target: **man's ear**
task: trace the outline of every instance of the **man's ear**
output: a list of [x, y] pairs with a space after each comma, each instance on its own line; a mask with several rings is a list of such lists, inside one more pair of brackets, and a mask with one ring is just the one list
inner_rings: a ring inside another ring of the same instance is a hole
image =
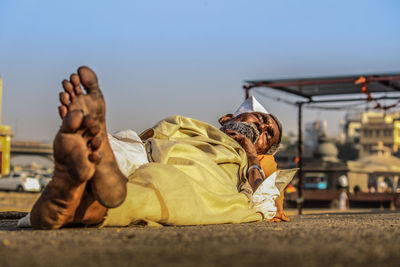
[[234, 115], [232, 114], [227, 114], [225, 115], [218, 120], [221, 126], [222, 126], [228, 121], [233, 118], [234, 118]]

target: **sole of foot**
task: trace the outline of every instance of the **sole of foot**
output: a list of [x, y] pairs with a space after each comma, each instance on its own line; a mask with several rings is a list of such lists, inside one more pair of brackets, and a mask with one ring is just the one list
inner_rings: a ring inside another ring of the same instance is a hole
[[127, 179], [120, 170], [108, 140], [105, 118], [106, 111], [104, 98], [98, 84], [98, 80], [95, 73], [89, 67], [80, 67], [77, 74], [72, 74], [69, 81], [63, 81], [64, 92], [60, 94], [61, 105], [59, 109], [62, 118], [66, 117], [71, 112], [77, 110], [82, 111], [85, 116], [84, 128], [86, 128], [88, 136], [94, 136], [87, 142], [87, 147], [90, 152], [88, 156], [89, 161], [95, 166], [94, 174], [88, 182], [95, 199], [108, 208], [113, 208], [119, 206], [125, 200], [126, 194], [126, 185]]

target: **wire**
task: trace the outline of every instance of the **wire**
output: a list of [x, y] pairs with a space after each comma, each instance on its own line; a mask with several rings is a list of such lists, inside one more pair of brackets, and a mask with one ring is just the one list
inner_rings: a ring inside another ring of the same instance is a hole
[[[367, 100], [364, 102], [356, 104], [357, 103], [355, 103], [347, 105], [336, 106], [338, 105], [332, 106], [319, 106], [312, 103], [304, 103], [304, 107], [308, 109], [321, 110], [329, 110], [333, 111], [337, 110], [356, 111], [362, 109], [359, 107], [366, 105], [365, 109], [373, 109], [386, 111], [393, 108], [398, 107], [400, 104], [400, 100], [399, 100], [393, 104], [389, 105], [383, 105], [381, 104], [376, 100], [372, 98], [372, 102]], [[262, 91], [255, 88], [254, 92], [255, 91], [259, 94], [272, 100], [284, 103], [289, 105], [296, 106], [297, 106], [297, 103], [278, 97], [274, 97], [270, 95], [269, 95]], [[374, 103], [376, 105], [373, 107], [369, 107], [368, 104], [370, 103]]]
[[290, 105], [297, 106], [296, 102], [292, 102], [288, 100], [280, 98], [281, 97], [273, 97], [269, 95], [268, 95], [262, 91], [261, 91], [256, 88], [255, 91], [259, 94], [270, 99], [285, 103], [286, 104]]
[[306, 102], [305, 106], [306, 104], [305, 108], [311, 109], [328, 110], [354, 110], [359, 109], [359, 107], [367, 104], [368, 106], [368, 103], [362, 103], [346, 105], [338, 106], [322, 106], [312, 105], [312, 103], [308, 104]]

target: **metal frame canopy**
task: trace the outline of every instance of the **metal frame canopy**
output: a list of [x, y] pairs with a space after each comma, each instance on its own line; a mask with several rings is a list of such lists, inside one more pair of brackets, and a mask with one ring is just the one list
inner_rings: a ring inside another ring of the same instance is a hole
[[302, 215], [303, 199], [302, 137], [302, 107], [304, 104], [323, 103], [331, 103], [353, 101], [364, 101], [368, 102], [375, 101], [377, 108], [387, 109], [396, 105], [382, 107], [377, 101], [380, 100], [391, 99], [398, 100], [397, 104], [400, 104], [400, 73], [388, 73], [386, 74], [378, 74], [358, 75], [340, 76], [290, 79], [262, 80], [248, 80], [243, 87], [246, 100], [250, 95], [250, 90], [254, 88], [264, 87], [297, 96], [303, 98], [296, 102], [298, 109], [298, 163], [299, 171], [298, 200], [298, 213]]
[[[249, 95], [249, 91], [253, 88], [260, 87], [266, 87], [281, 91], [307, 99], [307, 102], [312, 103], [316, 103], [327, 102], [327, 100], [318, 100], [314, 97], [326, 96], [358, 94], [368, 92], [362, 92], [363, 85], [366, 85], [369, 93], [391, 93], [396, 92], [400, 94], [400, 73], [396, 73], [394, 74], [378, 74], [360, 75], [338, 76], [326, 77], [308, 78], [288, 79], [266, 80], [253, 80], [245, 81], [246, 84], [242, 87], [246, 90], [246, 99]], [[345, 100], [341, 99], [332, 99], [328, 102], [354, 101], [366, 99], [347, 99]]]

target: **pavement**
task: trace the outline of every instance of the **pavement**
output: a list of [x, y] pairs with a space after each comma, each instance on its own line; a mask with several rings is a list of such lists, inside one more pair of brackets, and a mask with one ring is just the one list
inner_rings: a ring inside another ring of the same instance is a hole
[[400, 211], [383, 211], [377, 210], [337, 212], [315, 211], [308, 214], [291, 216], [292, 221], [288, 223], [276, 223], [258, 222], [254, 223], [174, 227], [157, 227], [93, 228], [67, 228], [59, 230], [41, 231], [29, 229], [17, 229], [17, 219], [0, 219], [0, 267], [17, 266], [69, 266], [114, 266], [255, 266], [400, 266]]

